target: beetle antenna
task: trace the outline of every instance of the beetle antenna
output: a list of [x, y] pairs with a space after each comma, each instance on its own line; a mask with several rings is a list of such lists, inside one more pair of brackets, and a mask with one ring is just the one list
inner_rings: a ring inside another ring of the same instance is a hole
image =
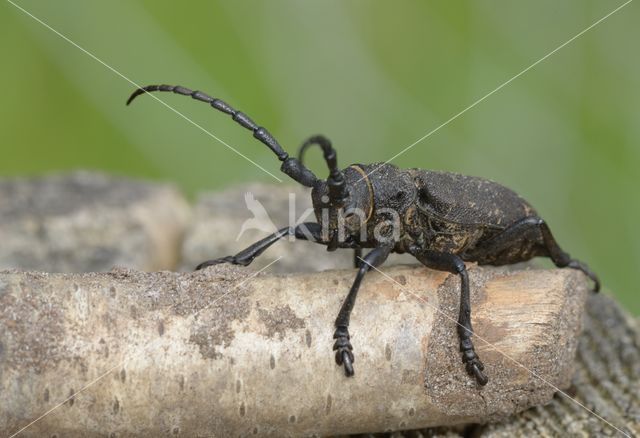
[[349, 193], [348, 192], [343, 174], [337, 166], [337, 154], [329, 139], [321, 135], [315, 135], [306, 140], [301, 146], [299, 150], [299, 160], [302, 165], [303, 156], [306, 150], [313, 145], [321, 147], [325, 161], [329, 169], [330, 174], [327, 180], [329, 188], [329, 197], [332, 205], [338, 206], [342, 206]]
[[282, 163], [281, 170], [286, 174], [301, 184], [308, 187], [313, 187], [318, 180], [315, 175], [295, 158], [289, 157], [288, 153], [284, 150], [275, 138], [264, 128], [259, 126], [254, 122], [245, 114], [235, 109], [223, 101], [219, 99], [212, 97], [201, 91], [194, 91], [185, 87], [168, 85], [150, 85], [139, 88], [132, 93], [126, 103], [128, 105], [137, 97], [143, 94], [157, 91], [162, 92], [170, 92], [186, 96], [191, 96], [193, 99], [210, 104], [215, 109], [232, 116], [232, 119], [242, 126], [252, 131], [254, 137], [275, 153], [278, 158]]

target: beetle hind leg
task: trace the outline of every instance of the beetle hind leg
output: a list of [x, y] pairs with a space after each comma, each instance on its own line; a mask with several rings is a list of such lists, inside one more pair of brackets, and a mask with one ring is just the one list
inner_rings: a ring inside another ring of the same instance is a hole
[[601, 287], [600, 281], [597, 275], [590, 269], [586, 263], [580, 261], [572, 258], [566, 266], [570, 268], [580, 270], [591, 279], [594, 283], [594, 292], [599, 292]]
[[503, 265], [528, 260], [535, 256], [548, 256], [556, 266], [562, 268], [566, 267], [579, 270], [589, 277], [594, 283], [594, 291], [598, 292], [600, 288], [600, 281], [597, 275], [585, 263], [573, 258], [561, 249], [552, 234], [546, 222], [537, 216], [530, 216], [522, 219], [514, 223], [494, 237], [476, 248], [468, 255], [468, 260], [475, 260], [482, 264]]
[[594, 292], [599, 292], [601, 285], [600, 281], [597, 275], [591, 270], [587, 264], [576, 259], [571, 258], [569, 254], [565, 252], [559, 247], [548, 226], [544, 220], [539, 219], [539, 226], [545, 246], [549, 252], [549, 256], [556, 266], [561, 267], [567, 267], [579, 270], [589, 277], [594, 283]]

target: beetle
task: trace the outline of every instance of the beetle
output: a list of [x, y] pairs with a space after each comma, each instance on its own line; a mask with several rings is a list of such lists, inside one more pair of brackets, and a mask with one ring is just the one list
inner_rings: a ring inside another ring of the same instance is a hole
[[[457, 275], [460, 279], [460, 300], [458, 322], [459, 345], [466, 371], [481, 385], [488, 383], [483, 364], [473, 348], [469, 280], [465, 262], [475, 262], [480, 265], [505, 265], [525, 261], [537, 256], [549, 257], [557, 267], [567, 267], [583, 271], [594, 283], [596, 293], [600, 288], [600, 281], [586, 264], [572, 257], [561, 249], [546, 223], [526, 201], [510, 189], [490, 180], [452, 173], [417, 169], [401, 169], [390, 163], [353, 164], [343, 169], [338, 169], [336, 152], [329, 140], [321, 135], [312, 136], [301, 145], [299, 158], [291, 157], [268, 131], [220, 99], [181, 86], [150, 85], [136, 89], [127, 101], [127, 106], [139, 95], [152, 92], [171, 92], [210, 104], [213, 108], [229, 115], [240, 125], [252, 131], [254, 137], [268, 147], [282, 163], [281, 171], [302, 185], [310, 188], [316, 221], [283, 228], [234, 255], [203, 262], [196, 269], [224, 263], [246, 266], [278, 240], [290, 236], [326, 245], [328, 251], [347, 248], [355, 250], [356, 277], [336, 317], [333, 348], [337, 365], [342, 366], [347, 377], [354, 375], [354, 356], [349, 331], [350, 316], [361, 283], [366, 273], [384, 262], [391, 253], [409, 253], [427, 267]], [[302, 163], [303, 154], [310, 146], [320, 146], [330, 173], [326, 180], [320, 179]], [[364, 248], [372, 249], [363, 258], [360, 254]]]

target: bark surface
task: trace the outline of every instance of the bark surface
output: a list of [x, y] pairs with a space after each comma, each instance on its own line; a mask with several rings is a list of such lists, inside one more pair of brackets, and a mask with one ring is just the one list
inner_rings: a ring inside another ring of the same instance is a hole
[[22, 432], [26, 436], [56, 435], [61, 436], [156, 436], [169, 433], [184, 436], [317, 436], [408, 429], [497, 420], [551, 400], [555, 390], [525, 369], [564, 389], [569, 384], [587, 284], [582, 274], [571, 270], [523, 270], [471, 267], [474, 340], [491, 382], [485, 387], [478, 387], [462, 366], [456, 331], [459, 285], [457, 277], [419, 267], [403, 266], [383, 269], [394, 280], [372, 272], [364, 283], [350, 323], [356, 359], [356, 377], [347, 379], [334, 361], [331, 349], [334, 317], [353, 279], [353, 270], [308, 274], [251, 276], [252, 269], [219, 266], [195, 273], [145, 273], [123, 269], [101, 274], [50, 274], [5, 272], [0, 275], [0, 429], [12, 434], [64, 401], [60, 406]]
[[86, 272], [109, 271], [114, 265], [126, 266], [144, 270], [176, 269], [179, 259], [179, 250], [190, 217], [191, 209], [183, 195], [170, 185], [132, 180], [93, 172], [75, 172], [68, 174], [50, 175], [36, 178], [0, 179], [0, 269], [20, 269], [53, 272]]

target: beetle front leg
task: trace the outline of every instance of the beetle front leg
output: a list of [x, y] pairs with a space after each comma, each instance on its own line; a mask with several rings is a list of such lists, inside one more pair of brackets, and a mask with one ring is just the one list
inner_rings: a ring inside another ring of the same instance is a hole
[[206, 267], [224, 263], [228, 263], [236, 265], [247, 266], [257, 257], [272, 245], [282, 238], [295, 234], [297, 239], [307, 240], [322, 243], [324, 243], [322, 237], [322, 229], [320, 225], [316, 223], [304, 223], [294, 227], [285, 227], [257, 242], [233, 256], [228, 256], [203, 262], [196, 267], [196, 270], [200, 270]]
[[335, 360], [338, 365], [344, 365], [345, 375], [349, 377], [354, 375], [353, 363], [354, 361], [353, 348], [350, 342], [350, 337], [348, 329], [350, 318], [350, 314], [354, 306], [357, 294], [362, 280], [365, 274], [374, 266], [378, 266], [384, 262], [392, 250], [391, 246], [377, 247], [367, 254], [361, 262], [353, 284], [347, 296], [342, 305], [335, 323], [336, 329], [333, 336], [336, 340], [333, 347], [335, 351]]
[[353, 258], [354, 268], [356, 268], [356, 269], [360, 267], [362, 263], [362, 249], [360, 248], [355, 248], [354, 251]]
[[411, 253], [422, 263], [426, 266], [433, 269], [444, 271], [459, 275], [461, 282], [461, 286], [460, 305], [457, 330], [460, 341], [460, 350], [462, 353], [462, 359], [465, 364], [468, 374], [475, 377], [477, 381], [480, 385], [487, 385], [488, 379], [483, 372], [484, 366], [476, 353], [471, 339], [473, 332], [471, 321], [471, 313], [470, 294], [468, 274], [463, 260], [458, 255], [431, 251], [416, 251]]

